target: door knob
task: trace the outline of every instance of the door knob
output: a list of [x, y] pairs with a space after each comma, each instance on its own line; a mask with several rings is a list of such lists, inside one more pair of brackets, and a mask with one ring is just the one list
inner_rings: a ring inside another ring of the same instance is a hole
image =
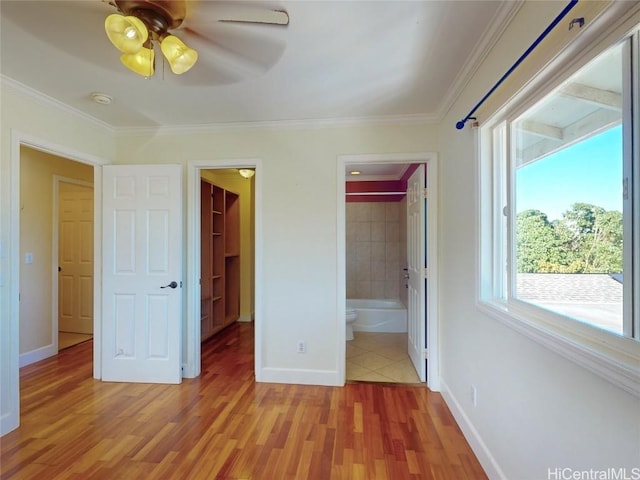
[[170, 284], [163, 286], [159, 287], [162, 288], [168, 288], [168, 287], [173, 289], [177, 288], [178, 285], [176, 281], [172, 281]]

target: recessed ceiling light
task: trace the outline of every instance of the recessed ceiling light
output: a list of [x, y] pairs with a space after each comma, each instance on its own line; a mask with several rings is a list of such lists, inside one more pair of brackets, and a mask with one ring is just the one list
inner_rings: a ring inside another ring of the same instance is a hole
[[107, 105], [111, 103], [113, 99], [112, 97], [104, 93], [97, 92], [93, 92], [92, 94], [91, 92], [91, 99], [96, 103], [103, 105]]
[[354, 170], [349, 172], [351, 176], [352, 175], [360, 175], [361, 173], [361, 172], [357, 170]]

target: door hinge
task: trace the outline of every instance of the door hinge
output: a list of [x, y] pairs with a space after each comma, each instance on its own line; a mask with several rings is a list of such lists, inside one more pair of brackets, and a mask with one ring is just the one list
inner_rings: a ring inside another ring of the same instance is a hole
[[424, 349], [422, 353], [423, 353], [423, 358], [428, 359], [429, 357], [428, 353], [428, 349]]
[[428, 268], [426, 267], [425, 266], [422, 270], [422, 274], [423, 278], [428, 278]]
[[422, 189], [422, 198], [424, 199], [428, 199], [429, 197], [429, 189], [425, 187], [425, 188]]
[[623, 198], [624, 200], [628, 200], [629, 198], [628, 177], [625, 177], [623, 180]]

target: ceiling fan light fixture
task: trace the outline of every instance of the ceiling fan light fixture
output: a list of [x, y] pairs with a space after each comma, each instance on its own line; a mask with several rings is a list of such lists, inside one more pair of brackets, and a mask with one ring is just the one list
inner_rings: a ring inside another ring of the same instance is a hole
[[144, 23], [136, 17], [132, 16], [126, 16], [119, 14], [110, 14], [105, 21], [105, 30], [108, 37], [112, 44], [122, 52], [126, 54], [134, 54], [140, 51], [148, 38], [148, 31]]
[[186, 46], [182, 40], [173, 35], [168, 35], [162, 39], [160, 44], [161, 50], [168, 62], [173, 73], [176, 74], [182, 74], [189, 70], [196, 62], [198, 58], [198, 52]]
[[152, 45], [141, 48], [136, 54], [124, 54], [120, 57], [121, 61], [127, 68], [140, 75], [146, 77], [150, 77], [154, 75], [154, 66], [155, 54]]

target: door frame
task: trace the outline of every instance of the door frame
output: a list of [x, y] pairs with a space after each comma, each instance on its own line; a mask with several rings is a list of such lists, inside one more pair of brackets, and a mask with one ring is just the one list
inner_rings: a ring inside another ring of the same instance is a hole
[[239, 168], [255, 168], [254, 187], [254, 212], [255, 216], [254, 237], [254, 313], [255, 336], [254, 340], [255, 380], [260, 383], [262, 376], [263, 285], [262, 278], [263, 248], [262, 209], [262, 161], [259, 157], [245, 159], [197, 160], [189, 161], [187, 167], [187, 235], [185, 247], [187, 251], [186, 274], [187, 283], [186, 316], [186, 329], [184, 333], [185, 364], [183, 364], [183, 376], [191, 379], [200, 375], [201, 365], [200, 296], [200, 261], [201, 255], [200, 236], [200, 192], [201, 170]]
[[98, 280], [101, 276], [101, 221], [97, 220], [101, 218], [101, 186], [102, 172], [100, 167], [112, 162], [98, 156], [84, 152], [32, 135], [11, 129], [10, 160], [9, 183], [9, 230], [7, 252], [9, 263], [9, 270], [6, 274], [9, 287], [9, 306], [8, 343], [10, 347], [9, 374], [9, 403], [6, 414], [1, 418], [0, 433], [11, 431], [19, 426], [20, 397], [19, 386], [19, 320], [20, 316], [19, 299], [20, 271], [20, 176], [21, 162], [20, 147], [23, 146], [94, 167], [94, 310], [94, 345], [93, 372], [94, 378], [100, 378], [101, 371], [100, 356], [100, 338], [101, 316], [100, 285]]
[[[91, 188], [93, 192], [95, 205], [95, 189], [93, 184], [81, 180], [57, 175], [53, 175], [53, 211], [52, 260], [52, 333], [54, 341], [55, 352], [59, 351], [58, 339], [59, 323], [59, 297], [59, 277], [58, 273], [59, 259], [59, 196], [59, 187], [60, 183], [67, 183]], [[94, 303], [96, 294], [95, 287], [95, 281], [94, 284]], [[95, 214], [92, 222], [95, 224]]]
[[[339, 155], [337, 159], [337, 300], [338, 318], [343, 318], [346, 307], [346, 183], [345, 167], [350, 164], [386, 164], [399, 163], [406, 164], [424, 163], [427, 169], [428, 208], [427, 221], [426, 252], [429, 280], [425, 292], [429, 300], [426, 315], [431, 321], [426, 325], [428, 361], [427, 366], [427, 386], [434, 391], [440, 391], [439, 342], [438, 287], [438, 246], [437, 242], [438, 232], [437, 228], [438, 222], [438, 159], [436, 152], [420, 152], [416, 153]], [[346, 339], [344, 321], [339, 321], [337, 334], [338, 344], [338, 378], [344, 385], [346, 374]]]

